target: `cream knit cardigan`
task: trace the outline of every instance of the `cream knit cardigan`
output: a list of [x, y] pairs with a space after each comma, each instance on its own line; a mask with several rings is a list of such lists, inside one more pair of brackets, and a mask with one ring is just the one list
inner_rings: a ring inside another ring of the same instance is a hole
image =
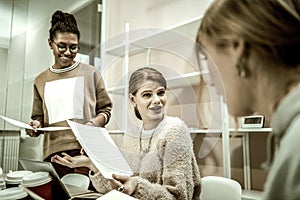
[[[166, 116], [154, 131], [153, 138], [149, 144], [150, 136], [142, 139], [142, 148], [144, 149], [148, 146], [150, 147], [150, 151], [143, 156], [140, 152], [140, 133], [128, 134], [124, 135], [122, 148], [123, 154], [134, 172], [134, 178], [138, 181], [138, 185], [132, 196], [139, 199], [160, 199], [164, 200], [169, 199], [177, 199], [182, 200], [195, 199], [199, 199], [200, 191], [200, 182], [201, 180], [199, 170], [193, 150], [193, 143], [187, 127], [183, 121], [178, 118]], [[99, 192], [104, 194], [112, 189], [109, 181], [103, 177], [100, 172], [93, 175], [90, 174], [90, 178], [94, 186]]]

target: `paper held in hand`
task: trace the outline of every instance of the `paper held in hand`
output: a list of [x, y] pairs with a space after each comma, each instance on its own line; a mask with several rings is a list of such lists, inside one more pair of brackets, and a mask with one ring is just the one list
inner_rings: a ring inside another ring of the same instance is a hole
[[135, 198], [123, 193], [119, 192], [115, 190], [111, 190], [111, 191], [105, 194], [101, 197], [100, 197], [95, 200], [121, 200], [119, 199], [126, 200], [139, 200]]
[[133, 173], [130, 167], [117, 146], [105, 128], [84, 125], [68, 120], [67, 121], [74, 134], [81, 145], [84, 149], [86, 153], [104, 177], [108, 179], [112, 179], [112, 174], [125, 175], [131, 176]]
[[23, 122], [22, 122], [0, 115], [1, 118], [10, 123], [21, 128], [33, 130], [42, 131], [53, 131], [66, 130], [71, 128], [68, 127], [51, 127], [35, 128], [31, 127], [30, 125]]

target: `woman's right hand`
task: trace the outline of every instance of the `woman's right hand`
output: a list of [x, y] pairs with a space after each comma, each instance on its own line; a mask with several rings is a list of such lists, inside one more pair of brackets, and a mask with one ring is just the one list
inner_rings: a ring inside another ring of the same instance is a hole
[[72, 168], [83, 167], [87, 167], [92, 171], [97, 174], [98, 170], [94, 164], [92, 162], [89, 157], [88, 157], [84, 155], [80, 155], [72, 157], [66, 153], [62, 153], [63, 157], [58, 155], [53, 155], [55, 156], [51, 157], [51, 162], [54, 162], [58, 164], [66, 166]]
[[[25, 128], [26, 133], [30, 136], [32, 137], [36, 137], [41, 134], [40, 133], [40, 132], [36, 130], [26, 129]], [[37, 129], [35, 128], [40, 128], [42, 127], [41, 122], [37, 120], [34, 120], [29, 123], [29, 124], [32, 128]]]
[[87, 156], [83, 155], [74, 156], [74, 157], [71, 156], [66, 153], [62, 153], [63, 157], [58, 155], [54, 155], [51, 159], [51, 162], [53, 162], [57, 163], [61, 165], [67, 166], [71, 168], [75, 168], [80, 167], [87, 166], [89, 165], [91, 161], [90, 160]]

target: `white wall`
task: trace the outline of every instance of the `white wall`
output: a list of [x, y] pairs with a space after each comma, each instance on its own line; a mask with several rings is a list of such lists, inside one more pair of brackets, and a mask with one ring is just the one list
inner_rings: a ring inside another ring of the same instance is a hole
[[[28, 0], [24, 1], [15, 1], [13, 5], [14, 5], [11, 29], [12, 31], [11, 35], [14, 37], [10, 39], [9, 52], [8, 51], [7, 73], [7, 79], [8, 79], [6, 87], [7, 87], [6, 105], [6, 109], [4, 115], [12, 117], [10, 118], [20, 119], [22, 111], [22, 106], [23, 84], [24, 77], [25, 59], [26, 37], [26, 32], [20, 31], [20, 24], [22, 24], [22, 27], [25, 27], [27, 22], [27, 6]], [[18, 128], [8, 123], [5, 123], [5, 130], [19, 130]]]
[[107, 36], [111, 37], [124, 32], [125, 28], [125, 23], [130, 22], [130, 30], [145, 28], [165, 28], [179, 23], [198, 16], [202, 15], [207, 7], [211, 2], [211, 0], [150, 0], [130, 0], [126, 1], [122, 0], [107, 0]]
[[[6, 103], [7, 79], [7, 65], [8, 49], [4, 48], [0, 48], [0, 62], [1, 60], [0, 69], [1, 73], [0, 74], [0, 92], [1, 96], [0, 101], [0, 114], [2, 114], [2, 116], [5, 112]], [[4, 128], [4, 121], [0, 121], [0, 130]]]

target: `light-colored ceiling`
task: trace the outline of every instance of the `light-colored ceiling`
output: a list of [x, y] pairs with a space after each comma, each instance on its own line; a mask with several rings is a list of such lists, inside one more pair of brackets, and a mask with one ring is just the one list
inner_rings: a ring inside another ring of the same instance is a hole
[[[45, 18], [49, 19], [55, 10], [60, 9], [69, 12], [74, 13], [90, 3], [94, 1], [94, 0], [41, 0], [0, 0], [0, 47], [8, 47], [11, 34], [13, 36], [22, 32], [25, 31], [27, 27], [37, 23]], [[10, 30], [13, 24], [13, 31]]]

